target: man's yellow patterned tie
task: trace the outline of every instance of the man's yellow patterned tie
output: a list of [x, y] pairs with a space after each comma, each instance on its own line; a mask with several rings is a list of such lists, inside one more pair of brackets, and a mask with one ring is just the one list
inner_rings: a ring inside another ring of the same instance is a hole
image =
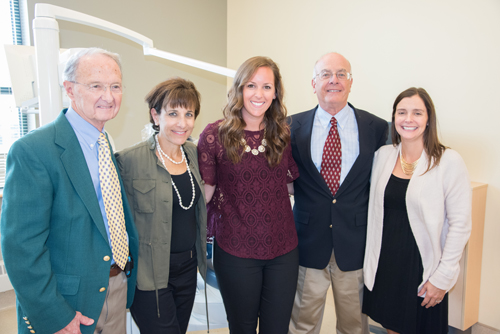
[[124, 216], [120, 184], [116, 169], [111, 159], [109, 146], [105, 135], [102, 132], [98, 140], [99, 146], [98, 158], [99, 162], [99, 176], [102, 195], [108, 221], [113, 257], [116, 263], [121, 269], [125, 268], [129, 252]]

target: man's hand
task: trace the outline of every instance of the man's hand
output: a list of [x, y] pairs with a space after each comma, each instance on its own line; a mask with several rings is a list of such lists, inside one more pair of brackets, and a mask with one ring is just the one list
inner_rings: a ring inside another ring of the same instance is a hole
[[446, 291], [438, 288], [433, 285], [430, 281], [427, 281], [422, 288], [418, 295], [418, 296], [422, 296], [425, 292], [427, 294], [426, 295], [422, 303], [421, 302], [421, 306], [425, 306], [426, 308], [433, 307], [438, 304], [442, 301], [446, 293]]
[[79, 312], [77, 311], [75, 316], [71, 322], [64, 328], [54, 334], [81, 334], [80, 328], [80, 324], [82, 325], [89, 326], [93, 324], [94, 320], [83, 315]]

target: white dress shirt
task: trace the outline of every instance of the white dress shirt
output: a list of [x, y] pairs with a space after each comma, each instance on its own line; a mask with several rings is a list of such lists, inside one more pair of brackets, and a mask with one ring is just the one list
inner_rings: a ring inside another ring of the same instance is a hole
[[[334, 116], [337, 121], [337, 126], [341, 142], [342, 152], [342, 162], [341, 167], [340, 186], [348, 174], [359, 154], [359, 146], [358, 125], [352, 108], [347, 103], [344, 108]], [[321, 172], [321, 165], [324, 145], [331, 127], [331, 122], [332, 115], [328, 113], [318, 105], [314, 118], [311, 139], [311, 156], [314, 163], [319, 172]]]

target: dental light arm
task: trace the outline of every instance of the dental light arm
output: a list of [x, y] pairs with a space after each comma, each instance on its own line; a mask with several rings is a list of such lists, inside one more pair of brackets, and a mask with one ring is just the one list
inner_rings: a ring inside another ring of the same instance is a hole
[[45, 124], [55, 119], [62, 108], [62, 97], [59, 67], [59, 28], [56, 20], [64, 20], [89, 26], [107, 31], [123, 37], [143, 46], [144, 55], [150, 55], [187, 65], [229, 77], [234, 77], [236, 71], [216, 65], [174, 54], [154, 48], [152, 40], [134, 31], [104, 20], [72, 10], [48, 4], [38, 3], [35, 7], [35, 17], [33, 21], [33, 25], [37, 70], [40, 116], [40, 125]]

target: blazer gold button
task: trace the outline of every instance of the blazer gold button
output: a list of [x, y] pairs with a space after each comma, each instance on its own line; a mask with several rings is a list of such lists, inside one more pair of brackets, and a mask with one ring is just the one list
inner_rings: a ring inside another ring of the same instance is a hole
[[26, 328], [31, 329], [33, 328], [33, 327], [31, 325]]
[[35, 330], [30, 330], [30, 333], [35, 333]]
[[27, 317], [23, 317], [23, 321], [24, 319], [25, 321], [29, 319]]
[[332, 228], [332, 225], [330, 225], [330, 228]]
[[109, 261], [110, 260], [110, 256], [106, 256], [108, 255], [104, 256], [103, 260], [105, 261]]
[[331, 202], [334, 204], [338, 201], [335, 199]]
[[103, 287], [99, 289], [99, 292], [104, 292], [106, 289]]
[[29, 321], [25, 321], [26, 324], [29, 325], [30, 325], [30, 322]]

